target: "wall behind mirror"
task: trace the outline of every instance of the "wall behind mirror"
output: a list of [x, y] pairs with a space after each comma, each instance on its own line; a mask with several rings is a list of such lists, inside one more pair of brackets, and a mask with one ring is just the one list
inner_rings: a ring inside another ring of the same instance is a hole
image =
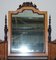
[[[14, 10], [15, 11], [19, 5], [23, 3], [24, 2], [28, 2], [26, 1], [31, 2], [31, 1], [35, 4], [36, 4], [40, 11], [41, 10], [44, 11], [42, 10], [46, 11], [44, 10], [48, 11], [48, 15], [51, 14], [52, 22], [51, 20], [52, 24], [51, 22], [52, 28], [52, 40], [56, 39], [56, 25], [55, 27], [56, 23], [56, 6], [55, 8], [56, 4], [56, 0], [19, 0], [21, 1], [17, 0], [1, 0], [0, 3], [0, 39], [4, 40], [4, 26], [5, 18], [5, 14], [9, 14], [8, 13], [9, 10]], [[7, 16], [8, 16], [9, 15], [7, 15]]]

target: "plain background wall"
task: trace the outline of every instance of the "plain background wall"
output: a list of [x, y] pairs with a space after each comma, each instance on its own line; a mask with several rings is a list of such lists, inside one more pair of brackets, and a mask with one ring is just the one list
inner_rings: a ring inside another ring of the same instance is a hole
[[[32, 3], [37, 5], [37, 8], [39, 8], [39, 10], [47, 11], [48, 12], [48, 16], [51, 15], [51, 20], [52, 34], [52, 40], [55, 40], [56, 38], [56, 0], [0, 0], [0, 39], [4, 40], [4, 30], [5, 16], [6, 13], [7, 17], [8, 17], [8, 11], [10, 10], [14, 10], [15, 11], [18, 7], [18, 6], [24, 2], [34, 2]], [[48, 19], [49, 19], [49, 18], [48, 17]], [[7, 19], [8, 19], [8, 18], [7, 18]]]

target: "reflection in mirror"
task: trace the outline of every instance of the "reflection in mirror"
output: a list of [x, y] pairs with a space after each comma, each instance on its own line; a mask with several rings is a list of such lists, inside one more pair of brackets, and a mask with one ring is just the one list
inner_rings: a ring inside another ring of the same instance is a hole
[[21, 13], [20, 13], [12, 15], [12, 38], [11, 42], [12, 40], [11, 45], [11, 50], [12, 54], [14, 52], [20, 52], [24, 53], [29, 52], [45, 52], [44, 47], [44, 15], [36, 14], [38, 13], [33, 13], [32, 10], [25, 10]]

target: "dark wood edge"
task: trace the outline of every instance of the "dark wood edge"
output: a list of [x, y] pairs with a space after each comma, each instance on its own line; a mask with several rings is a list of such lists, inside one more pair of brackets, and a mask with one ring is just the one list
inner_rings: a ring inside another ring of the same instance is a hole
[[0, 44], [5, 43], [7, 43], [7, 41], [4, 41], [0, 40]]
[[52, 44], [56, 44], [56, 42], [52, 41], [50, 43]]
[[55, 44], [56, 44], [56, 39], [50, 42], [48, 43]]

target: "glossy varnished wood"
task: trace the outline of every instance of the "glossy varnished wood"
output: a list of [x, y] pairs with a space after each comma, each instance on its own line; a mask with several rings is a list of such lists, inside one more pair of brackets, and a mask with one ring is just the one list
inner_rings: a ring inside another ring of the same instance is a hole
[[48, 60], [56, 60], [56, 43], [54, 42], [50, 42], [48, 45]]
[[0, 60], [7, 60], [7, 45], [8, 47], [7, 42], [3, 41], [1, 42], [0, 43]]

